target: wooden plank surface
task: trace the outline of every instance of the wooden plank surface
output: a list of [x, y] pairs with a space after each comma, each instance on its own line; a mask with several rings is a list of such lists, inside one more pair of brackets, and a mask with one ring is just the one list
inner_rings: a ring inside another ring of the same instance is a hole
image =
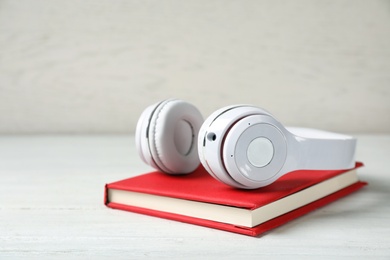
[[166, 259], [203, 259], [216, 258], [233, 259], [242, 258], [253, 259], [263, 255], [269, 258], [279, 258], [310, 259], [314, 257], [322, 259], [352, 257], [362, 258], [389, 259], [390, 255], [390, 202], [390, 174], [386, 164], [390, 155], [390, 136], [359, 136], [357, 159], [364, 161], [367, 166], [358, 171], [360, 178], [369, 182], [369, 186], [354, 194], [272, 231], [259, 238], [255, 238], [137, 214], [109, 209], [103, 205], [103, 184], [149, 171], [150, 167], [144, 165], [138, 157], [132, 136], [0, 136], [0, 259], [7, 259], [17, 257], [40, 258], [116, 258], [137, 259], [144, 257]]

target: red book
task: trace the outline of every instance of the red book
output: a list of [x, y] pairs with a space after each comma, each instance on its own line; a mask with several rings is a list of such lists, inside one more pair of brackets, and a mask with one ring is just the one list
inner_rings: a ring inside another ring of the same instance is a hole
[[367, 183], [358, 180], [356, 169], [362, 166], [362, 163], [357, 163], [355, 168], [350, 170], [314, 171], [296, 171], [283, 176], [274, 183], [268, 186], [254, 190], [243, 190], [232, 188], [217, 181], [209, 175], [203, 167], [199, 167], [194, 173], [188, 175], [176, 176], [153, 172], [111, 183], [106, 185], [104, 202], [108, 207], [204, 226], [252, 236], [256, 236], [279, 226], [351, 193], [362, 187]]

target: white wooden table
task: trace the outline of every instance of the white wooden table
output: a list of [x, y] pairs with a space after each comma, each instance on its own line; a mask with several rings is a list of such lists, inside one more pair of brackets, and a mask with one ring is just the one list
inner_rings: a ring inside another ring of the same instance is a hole
[[249, 237], [232, 233], [106, 208], [103, 203], [104, 184], [152, 170], [143, 164], [137, 155], [132, 136], [0, 136], [0, 259], [7, 259], [16, 257], [39, 258], [93, 259], [115, 257], [113, 258], [137, 259], [145, 257], [155, 259], [207, 259], [212, 258], [235, 259], [260, 259], [259, 256], [283, 259], [303, 259], [358, 258], [390, 259], [390, 171], [388, 166], [390, 159], [390, 136], [359, 136], [357, 159], [365, 162], [366, 166], [359, 171], [360, 178], [369, 182], [369, 186], [360, 191], [276, 229], [258, 238]]

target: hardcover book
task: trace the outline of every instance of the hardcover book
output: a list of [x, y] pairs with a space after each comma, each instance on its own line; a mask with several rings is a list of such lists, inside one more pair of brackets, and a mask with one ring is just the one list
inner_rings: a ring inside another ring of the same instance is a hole
[[233, 188], [219, 182], [210, 176], [202, 166], [189, 175], [169, 175], [158, 172], [153, 172], [111, 183], [106, 185], [104, 202], [109, 208], [124, 210], [189, 223], [252, 236], [257, 236], [349, 194], [363, 187], [366, 183], [359, 180], [357, 174], [357, 168], [361, 167], [363, 163], [356, 163], [356, 168], [348, 170], [341, 170], [315, 171], [303, 170], [292, 172], [282, 177], [272, 184], [268, 186], [253, 190], [244, 190]]

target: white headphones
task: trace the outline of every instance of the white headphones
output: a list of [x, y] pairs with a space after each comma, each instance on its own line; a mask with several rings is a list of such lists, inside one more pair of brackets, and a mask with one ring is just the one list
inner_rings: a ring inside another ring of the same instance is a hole
[[319, 170], [348, 169], [355, 166], [355, 155], [356, 139], [350, 136], [343, 135], [314, 129], [285, 127], [268, 112], [260, 108], [249, 105], [238, 105], [222, 108], [211, 114], [200, 128], [202, 117], [199, 111], [191, 104], [178, 100], [168, 100], [149, 107], [142, 114], [137, 124], [136, 137], [136, 145], [141, 158], [148, 164], [161, 171], [173, 174], [193, 172], [201, 162], [206, 170], [216, 179], [228, 185], [239, 188], [252, 189], [266, 186], [288, 172], [304, 169]]

